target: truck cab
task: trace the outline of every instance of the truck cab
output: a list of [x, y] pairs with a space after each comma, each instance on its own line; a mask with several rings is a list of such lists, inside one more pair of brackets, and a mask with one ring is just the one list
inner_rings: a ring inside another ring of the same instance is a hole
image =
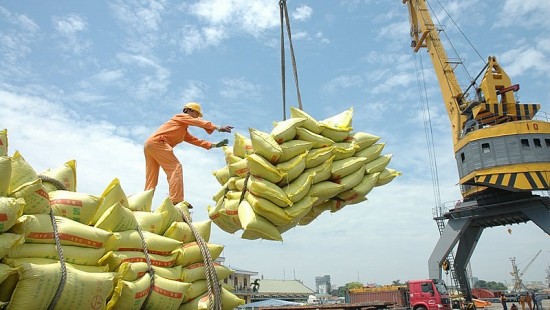
[[413, 280], [409, 281], [409, 296], [408, 294], [410, 308], [413, 310], [450, 310], [451, 308], [450, 300], [445, 283], [440, 279], [429, 279], [425, 280]]

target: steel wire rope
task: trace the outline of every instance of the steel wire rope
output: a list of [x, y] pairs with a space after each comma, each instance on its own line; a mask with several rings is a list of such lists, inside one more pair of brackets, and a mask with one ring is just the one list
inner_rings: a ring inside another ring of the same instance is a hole
[[[474, 51], [481, 60], [484, 65], [484, 69], [473, 79], [467, 68], [462, 61], [457, 51], [452, 42], [445, 31], [442, 31], [444, 34], [451, 48], [456, 56], [460, 61], [461, 66], [466, 73], [470, 82], [467, 88], [461, 95], [458, 99], [462, 100], [461, 99], [465, 97], [464, 93], [468, 91], [470, 88], [476, 84], [476, 81], [484, 70], [487, 67], [488, 63], [482, 56], [469, 39], [444, 6], [439, 0], [436, 0], [439, 5], [453, 24], [463, 37], [468, 44]], [[441, 23], [438, 17], [428, 1], [426, 1], [439, 25]]]
[[280, 44], [281, 52], [281, 83], [282, 87], [283, 115], [283, 120], [286, 120], [286, 90], [285, 85], [286, 81], [285, 76], [286, 76], [285, 63], [285, 47], [284, 40], [285, 42], [284, 35], [284, 21], [283, 4], [283, 0], [279, 1], [280, 11], [280, 38], [281, 46]]
[[288, 13], [288, 9], [286, 4], [286, 0], [279, 0], [280, 13], [281, 33], [281, 62], [283, 102], [283, 120], [286, 120], [286, 99], [285, 76], [286, 72], [285, 70], [284, 33], [284, 24], [286, 21], [286, 27], [289, 44], [289, 48], [291, 56], [292, 65], [297, 95], [297, 99], [300, 111], [304, 109], [303, 108], [299, 86], [297, 67], [293, 45], [291, 32], [290, 19]]
[[[435, 145], [433, 137], [433, 129], [431, 119], [431, 115], [429, 106], [429, 102], [423, 63], [421, 55], [418, 58], [414, 52], [415, 68], [421, 104], [422, 116], [423, 116], [425, 136], [428, 152], [432, 182], [433, 192], [435, 203], [435, 216], [437, 217], [436, 221], [440, 221], [443, 214], [443, 210], [441, 201], [441, 197], [437, 163], [437, 158], [435, 150]], [[457, 285], [454, 274], [455, 272], [453, 267], [451, 267], [450, 272], [447, 272], [447, 280], [451, 279], [450, 283], [451, 283], [456, 287]], [[448, 254], [447, 261], [450, 257], [454, 262], [454, 255], [452, 252]], [[438, 225], [439, 233], [442, 234], [439, 224]]]
[[[473, 79], [468, 70], [464, 64], [457, 51], [457, 50], [444, 29], [441, 29], [441, 31], [444, 35], [447, 40], [447, 42], [454, 54], [459, 60], [459, 63], [465, 72], [468, 77], [468, 78], [471, 82]], [[457, 28], [461, 34], [465, 37], [464, 33], [462, 31], [454, 21], [448, 12], [441, 4], [438, 0], [436, 0], [442, 8], [449, 18]], [[426, 1], [427, 4], [430, 9], [431, 12], [438, 24], [438, 25], [442, 25], [442, 24], [438, 16], [433, 8], [430, 4], [430, 2]], [[478, 56], [481, 57], [479, 54], [478, 52]]]
[[[438, 62], [439, 60], [439, 66], [440, 64], [441, 68], [446, 68], [446, 64], [442, 62], [442, 60], [439, 54], [438, 53], [439, 49], [435, 49], [434, 51], [430, 51], [430, 52], [434, 52], [437, 57]], [[453, 89], [451, 85], [448, 80], [447, 78], [446, 81], [447, 87], [451, 90]], [[428, 25], [427, 21], [424, 19], [424, 15], [422, 14], [419, 15], [423, 18], [423, 21], [424, 25]], [[434, 38], [431, 38], [431, 31], [428, 31], [428, 35], [430, 38], [431, 41]], [[435, 30], [435, 25], [436, 24], [433, 24], [433, 20], [431, 26], [433, 26]], [[429, 2], [427, 1], [425, 1], [427, 4], [429, 7]], [[446, 53], [444, 47], [443, 49], [443, 53]], [[445, 56], [446, 59], [444, 60], [448, 61], [447, 56]], [[453, 72], [454, 74], [454, 70], [452, 70]], [[434, 14], [433, 14], [434, 16], [436, 15]], [[452, 90], [451, 93], [453, 93]], [[431, 5], [430, 8], [431, 10]]]
[[441, 7], [444, 12], [446, 13], [449, 18], [453, 23], [457, 29], [462, 35], [464, 38], [484, 63], [486, 63], [485, 59], [482, 56], [468, 38], [452, 17], [441, 3], [439, 0], [436, 0]]
[[425, 136], [428, 152], [433, 191], [436, 207], [438, 217], [440, 215], [439, 211], [441, 204], [437, 163], [434, 145], [433, 134], [433, 129], [431, 123], [431, 115], [429, 107], [429, 103], [423, 64], [422, 57], [416, 57], [416, 53], [413, 53], [415, 61], [415, 67], [420, 99], [421, 103], [421, 108], [423, 120]]
[[221, 295], [220, 284], [213, 264], [213, 260], [211, 254], [209, 250], [206, 242], [199, 233], [193, 225], [189, 217], [181, 210], [177, 208], [184, 222], [188, 224], [197, 242], [197, 244], [202, 255], [204, 260], [205, 273], [208, 290], [208, 298], [210, 303], [209, 308], [211, 310], [222, 310]]

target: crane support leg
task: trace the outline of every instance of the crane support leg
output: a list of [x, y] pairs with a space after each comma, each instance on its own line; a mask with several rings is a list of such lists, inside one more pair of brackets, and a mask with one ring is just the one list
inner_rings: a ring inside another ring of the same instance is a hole
[[463, 218], [459, 219], [450, 219], [447, 224], [440, 237], [428, 261], [429, 273], [429, 277], [433, 279], [442, 279], [442, 271], [441, 266], [443, 262], [447, 257], [459, 240], [459, 239], [465, 230], [469, 225], [471, 221], [469, 218]]
[[483, 227], [469, 225], [465, 230], [460, 239], [455, 257], [454, 265], [457, 278], [460, 288], [464, 297], [467, 302], [471, 302], [472, 298], [470, 285], [467, 273], [467, 266], [473, 253], [479, 239], [483, 231]]
[[534, 223], [542, 229], [545, 233], [550, 234], [550, 212], [546, 206], [542, 202], [538, 201], [534, 201], [529, 203], [528, 203], [526, 207], [522, 208], [522, 212]]

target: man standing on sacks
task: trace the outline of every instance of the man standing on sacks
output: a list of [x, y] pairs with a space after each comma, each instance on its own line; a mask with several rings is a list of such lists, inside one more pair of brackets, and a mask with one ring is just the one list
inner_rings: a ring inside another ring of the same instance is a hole
[[202, 128], [210, 135], [215, 131], [230, 133], [233, 128], [232, 126], [217, 126], [208, 121], [202, 119], [202, 110], [200, 104], [193, 102], [189, 102], [184, 105], [182, 113], [176, 114], [169, 120], [159, 127], [146, 141], [144, 145], [144, 152], [146, 164], [146, 173], [145, 190], [155, 189], [158, 183], [159, 169], [162, 168], [166, 174], [169, 187], [169, 198], [174, 205], [184, 200], [184, 188], [183, 171], [182, 166], [178, 159], [173, 152], [173, 148], [183, 141], [203, 148], [209, 150], [214, 147], [218, 148], [228, 145], [228, 139], [225, 139], [215, 144], [198, 138], [188, 132], [188, 127], [191, 126]]

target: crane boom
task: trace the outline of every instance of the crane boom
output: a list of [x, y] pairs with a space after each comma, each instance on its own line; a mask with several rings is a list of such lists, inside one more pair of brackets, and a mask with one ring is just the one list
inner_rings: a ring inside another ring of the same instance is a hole
[[462, 131], [461, 127], [466, 120], [465, 116], [461, 114], [460, 107], [460, 101], [463, 100], [463, 93], [455, 75], [454, 70], [448, 60], [447, 54], [440, 40], [438, 32], [424, 1], [413, 1], [403, 0], [403, 3], [408, 3], [411, 26], [411, 33], [412, 39], [411, 46], [414, 52], [418, 52], [422, 47], [428, 50], [442, 93], [444, 103], [446, 107], [451, 124], [453, 140], [456, 145]]

